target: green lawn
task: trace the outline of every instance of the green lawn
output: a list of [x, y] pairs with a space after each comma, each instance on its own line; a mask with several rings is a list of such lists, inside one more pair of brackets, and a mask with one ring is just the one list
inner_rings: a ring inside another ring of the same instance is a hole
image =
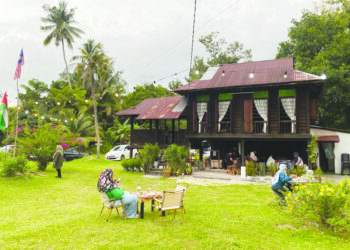
[[97, 178], [103, 169], [110, 167], [123, 178], [122, 182], [124, 190], [135, 191], [138, 183], [145, 189], [149, 187], [156, 190], [173, 189], [176, 185], [176, 180], [144, 178], [141, 173], [128, 173], [123, 171], [119, 163], [102, 160], [92, 160], [84, 159], [65, 163], [62, 171], [63, 179], [55, 179], [55, 171], [50, 165], [45, 173], [47, 177], [36, 176], [8, 178], [0, 178], [0, 249], [64, 249], [139, 249], [156, 248], [160, 249], [175, 248], [210, 248], [225, 249], [229, 248], [288, 249], [350, 249], [350, 241], [347, 236], [322, 231], [314, 227], [308, 227], [305, 223], [296, 221], [285, 212], [275, 208], [272, 204], [273, 196], [268, 186], [243, 185], [219, 186], [203, 186], [191, 185], [185, 197], [185, 222], [181, 223], [181, 215], [174, 220], [169, 215], [165, 217], [161, 225], [158, 219], [153, 223], [149, 202], [145, 207], [145, 220], [133, 219], [125, 220], [113, 213], [109, 222], [105, 222], [99, 215], [101, 204], [96, 187]]

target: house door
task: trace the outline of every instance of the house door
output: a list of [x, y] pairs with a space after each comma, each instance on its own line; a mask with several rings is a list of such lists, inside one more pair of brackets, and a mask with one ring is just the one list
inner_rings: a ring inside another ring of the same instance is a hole
[[253, 110], [253, 105], [251, 96], [246, 96], [244, 99], [244, 132], [247, 133], [252, 133], [253, 131], [253, 116], [252, 118]]
[[334, 152], [333, 153], [334, 147], [334, 142], [324, 142], [322, 143], [318, 143], [319, 149], [319, 160], [322, 171], [326, 172], [330, 172], [334, 173], [335, 171]]

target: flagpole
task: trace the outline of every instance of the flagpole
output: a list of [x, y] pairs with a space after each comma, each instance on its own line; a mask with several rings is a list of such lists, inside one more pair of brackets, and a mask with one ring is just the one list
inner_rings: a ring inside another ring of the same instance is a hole
[[14, 152], [13, 156], [15, 159], [16, 154], [17, 142], [18, 124], [18, 120], [19, 104], [19, 93], [18, 80], [18, 76], [17, 78], [16, 84], [17, 88], [17, 101], [16, 114], [16, 118], [15, 135]]

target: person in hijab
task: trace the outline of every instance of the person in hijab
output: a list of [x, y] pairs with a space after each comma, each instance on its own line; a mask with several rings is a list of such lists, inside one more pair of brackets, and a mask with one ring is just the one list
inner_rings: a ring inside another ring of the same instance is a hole
[[299, 155], [299, 154], [298, 152], [294, 152], [293, 154], [294, 158], [291, 163], [293, 167], [294, 166], [295, 167], [299, 165], [303, 166], [303, 164], [304, 166], [303, 161]]
[[105, 192], [107, 195], [109, 199], [122, 199], [127, 214], [123, 216], [125, 216], [128, 218], [138, 218], [137, 211], [137, 200], [138, 200], [137, 196], [133, 194], [129, 194], [129, 192], [123, 190], [121, 186], [119, 186], [119, 180], [117, 183], [116, 179], [113, 179], [113, 170], [111, 169], [105, 169], [101, 174], [98, 180], [97, 185], [99, 192]]
[[63, 149], [61, 145], [57, 145], [55, 154], [53, 156], [53, 168], [55, 168], [57, 172], [57, 174], [56, 178], [61, 178], [61, 168], [63, 164]]
[[282, 200], [284, 200], [284, 192], [288, 191], [287, 190], [288, 188], [291, 192], [291, 186], [288, 182], [292, 180], [292, 178], [288, 176], [286, 172], [287, 168], [288, 167], [284, 164], [280, 164], [279, 169], [273, 178], [271, 188], [281, 199]]

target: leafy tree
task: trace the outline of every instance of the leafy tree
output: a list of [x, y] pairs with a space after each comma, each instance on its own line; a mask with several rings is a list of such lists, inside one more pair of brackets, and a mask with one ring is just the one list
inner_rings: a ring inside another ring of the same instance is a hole
[[204, 73], [205, 73], [209, 66], [215, 66], [225, 64], [230, 64], [239, 62], [241, 60], [247, 61], [251, 60], [252, 56], [250, 49], [244, 49], [244, 45], [236, 41], [229, 43], [225, 40], [218, 37], [219, 33], [217, 32], [213, 32], [209, 34], [200, 38], [199, 41], [205, 48], [208, 55], [205, 63], [205, 58], [199, 57], [194, 57], [194, 65], [190, 73], [190, 79], [185, 79], [188, 81], [193, 81], [201, 78]]
[[327, 81], [323, 95], [320, 101], [318, 125], [343, 129], [350, 129], [350, 97], [348, 94], [350, 90], [350, 35], [349, 31], [350, 25], [350, 0], [333, 0], [325, 2], [319, 13], [309, 11], [305, 11], [299, 21], [294, 19], [292, 22], [293, 26], [289, 29], [289, 41], [281, 42], [278, 49], [277, 58], [287, 57], [291, 56], [295, 58], [295, 64], [297, 69], [319, 75], [323, 73], [327, 74]]
[[45, 38], [44, 43], [45, 46], [51, 43], [52, 39], [56, 40], [55, 41], [55, 45], [58, 46], [61, 44], [62, 46], [63, 55], [66, 68], [66, 72], [68, 75], [68, 66], [65, 53], [65, 42], [67, 43], [68, 47], [72, 49], [72, 45], [74, 41], [74, 37], [80, 38], [80, 36], [83, 32], [82, 30], [71, 25], [75, 22], [74, 18], [75, 10], [73, 9], [67, 10], [67, 3], [61, 0], [56, 8], [56, 6], [51, 7], [48, 5], [44, 5], [43, 8], [47, 15], [46, 17], [41, 18], [42, 22], [49, 25], [41, 26], [41, 30], [50, 32], [49, 35]]
[[94, 116], [95, 129], [95, 133], [97, 144], [97, 159], [101, 158], [100, 157], [100, 141], [99, 128], [97, 108], [96, 94], [97, 82], [101, 86], [103, 86], [103, 82], [105, 79], [105, 75], [102, 73], [101, 68], [111, 67], [111, 58], [108, 58], [105, 54], [100, 43], [96, 44], [94, 40], [88, 40], [83, 46], [81, 50], [81, 55], [73, 58], [74, 59], [79, 59], [80, 61], [77, 67], [78, 71], [82, 72], [83, 83], [85, 87], [90, 89], [93, 102]]
[[136, 105], [142, 101], [148, 98], [153, 98], [171, 96], [172, 96], [176, 95], [166, 88], [165, 88], [160, 85], [155, 86], [154, 84], [143, 84], [145, 85], [137, 86], [135, 87], [134, 91], [128, 94], [124, 97], [123, 107], [124, 109], [132, 107]]
[[171, 90], [177, 89], [178, 88], [182, 86], [183, 86], [182, 82], [178, 80], [174, 80], [168, 83], [168, 88]]
[[83, 111], [80, 111], [76, 117], [71, 118], [68, 123], [68, 128], [72, 133], [79, 134], [79, 136], [85, 137], [89, 137], [94, 135], [94, 125], [93, 127], [94, 122], [93, 118], [87, 114]]

